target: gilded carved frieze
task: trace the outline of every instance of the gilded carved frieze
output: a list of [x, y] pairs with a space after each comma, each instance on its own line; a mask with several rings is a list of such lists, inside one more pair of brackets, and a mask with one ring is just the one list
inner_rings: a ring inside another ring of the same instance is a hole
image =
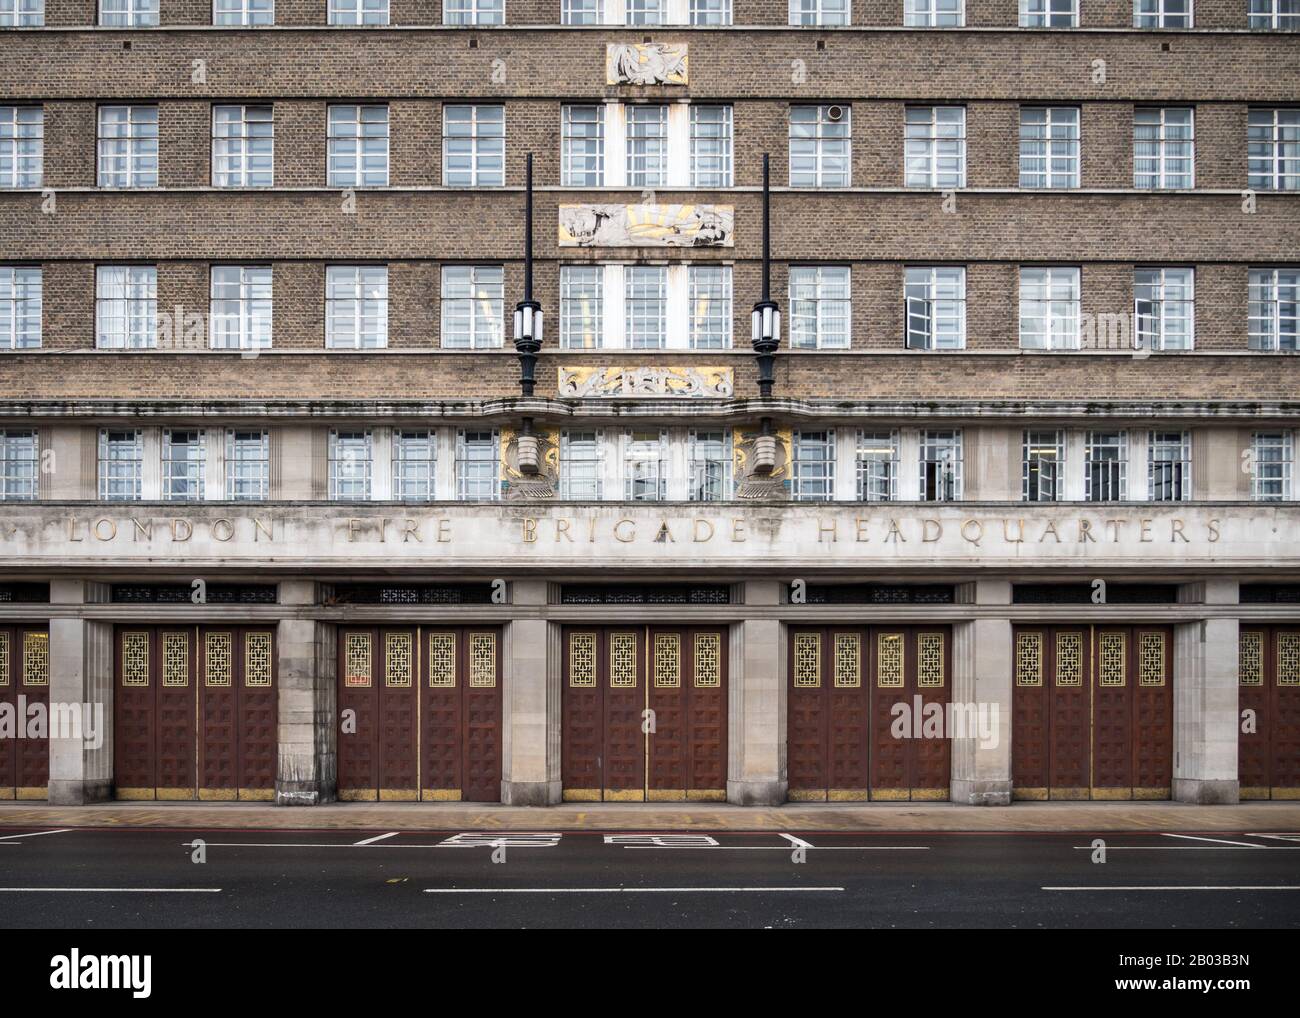
[[501, 431], [500, 450], [500, 475], [502, 480], [503, 496], [506, 500], [526, 500], [554, 498], [557, 494], [559, 483], [559, 444], [558, 433], [551, 431], [534, 431], [533, 435], [539, 447], [538, 473], [526, 473], [520, 469], [519, 456], [519, 436], [516, 430], [503, 427]]
[[686, 85], [688, 81], [688, 48], [686, 43], [648, 43], [638, 44], [608, 43], [606, 54], [606, 83], [610, 85]]
[[767, 473], [758, 473], [754, 471], [755, 447], [761, 435], [756, 431], [744, 431], [737, 429], [734, 434], [734, 464], [735, 492], [737, 499], [756, 501], [780, 501], [789, 499], [790, 494], [793, 436], [791, 430], [779, 430], [775, 432], [775, 458], [773, 468]]
[[734, 393], [734, 372], [730, 366], [562, 366], [558, 368], [558, 395], [562, 398], [671, 397], [694, 398], [731, 398]]
[[729, 205], [695, 204], [598, 204], [560, 205], [558, 212], [558, 246], [565, 247], [734, 247], [734, 207]]

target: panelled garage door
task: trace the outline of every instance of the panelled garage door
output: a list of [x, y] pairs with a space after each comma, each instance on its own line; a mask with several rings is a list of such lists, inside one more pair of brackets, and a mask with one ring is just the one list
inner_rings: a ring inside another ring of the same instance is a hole
[[791, 801], [936, 800], [949, 798], [950, 744], [944, 721], [935, 726], [950, 698], [951, 642], [946, 627], [859, 627], [791, 628], [788, 637], [787, 771]]
[[1280, 627], [1243, 626], [1240, 635], [1238, 711], [1253, 711], [1252, 724], [1242, 717], [1238, 747], [1238, 770], [1241, 799], [1300, 799], [1300, 626]]
[[1021, 799], [1169, 799], [1172, 781], [1172, 631], [1160, 626], [1100, 627], [1077, 625], [1056, 627], [1024, 626], [1015, 628], [1012, 739], [1013, 798]]
[[565, 801], [645, 801], [688, 800], [725, 801], [727, 771], [727, 639], [722, 627], [567, 627], [563, 635], [563, 678], [562, 782]]
[[0, 628], [0, 799], [46, 800], [48, 792], [48, 700], [50, 665], [48, 632], [45, 626], [8, 625]]
[[274, 629], [257, 626], [118, 626], [115, 632], [115, 796], [120, 799], [273, 800], [277, 767], [277, 685]]
[[500, 801], [502, 759], [502, 698], [500, 630], [492, 627], [405, 627], [340, 628], [338, 639], [338, 795], [341, 800], [437, 801], [441, 800]]

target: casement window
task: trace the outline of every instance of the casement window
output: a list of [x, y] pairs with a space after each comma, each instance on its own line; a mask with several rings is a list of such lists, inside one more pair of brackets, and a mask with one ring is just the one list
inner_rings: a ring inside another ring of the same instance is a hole
[[214, 0], [213, 13], [213, 24], [219, 26], [235, 26], [242, 27], [269, 26], [275, 23], [274, 0]]
[[958, 501], [962, 498], [963, 484], [963, 436], [960, 430], [932, 431], [921, 431], [919, 458], [919, 499], [928, 502]]
[[1192, 497], [1191, 476], [1191, 446], [1190, 433], [1186, 431], [1172, 432], [1153, 432], [1148, 434], [1148, 498], [1152, 501], [1187, 501]]
[[[720, 188], [733, 186], [733, 114], [731, 105], [609, 103], [563, 105], [561, 112], [561, 185], [569, 187], [642, 187]], [[610, 159], [606, 159], [606, 139], [610, 139]]]
[[1080, 348], [1080, 319], [1081, 299], [1080, 270], [1076, 267], [1023, 267], [1020, 272], [1019, 315], [1020, 347], [1026, 349], [1071, 350]]
[[709, 349], [720, 350], [730, 348], [732, 335], [732, 309], [731, 266], [691, 265], [688, 269], [689, 342], [692, 349]]
[[443, 25], [500, 25], [505, 23], [505, 0], [444, 0], [443, 11]]
[[665, 105], [648, 104], [625, 106], [626, 154], [626, 184], [635, 187], [658, 187], [668, 183], [668, 144], [669, 108]]
[[561, 23], [565, 25], [597, 25], [602, 23], [603, 0], [562, 0], [561, 11]]
[[1254, 432], [1251, 442], [1251, 496], [1255, 501], [1283, 501], [1293, 499], [1292, 483], [1294, 460], [1294, 445], [1292, 432], [1288, 431]]
[[732, 344], [732, 266], [699, 263], [666, 265], [563, 265], [560, 269], [560, 347], [567, 349], [729, 349]]
[[1122, 431], [1089, 431], [1086, 436], [1085, 447], [1085, 500], [1093, 502], [1122, 501], [1127, 497], [1128, 435]]
[[437, 485], [437, 454], [438, 436], [436, 431], [428, 430], [397, 430], [392, 431], [392, 491], [394, 500], [406, 502], [422, 502], [433, 501], [436, 497]]
[[225, 494], [228, 501], [265, 501], [269, 496], [270, 460], [269, 432], [263, 430], [241, 431], [233, 430], [226, 432], [225, 464]]
[[603, 472], [602, 439], [599, 431], [564, 431], [561, 436], [560, 465], [560, 497], [565, 500], [582, 501], [599, 501], [602, 497], [602, 478]]
[[625, 25], [661, 25], [666, 23], [668, 0], [625, 0]]
[[44, 23], [44, 0], [0, 0], [0, 27], [42, 27]]
[[789, 0], [789, 24], [793, 26], [848, 26], [850, 22], [850, 0]]
[[1300, 268], [1265, 268], [1249, 270], [1248, 304], [1249, 308], [1248, 341], [1250, 349], [1266, 351], [1300, 351]]
[[43, 162], [43, 108], [39, 106], [0, 105], [0, 188], [9, 189], [39, 188], [42, 184]]
[[326, 272], [326, 347], [330, 349], [381, 349], [387, 347], [388, 293], [388, 270], [386, 266], [353, 266], [328, 266]]
[[848, 349], [851, 344], [851, 274], [848, 266], [791, 266], [789, 271], [790, 345], [792, 349]]
[[1193, 17], [1192, 0], [1134, 0], [1133, 17], [1133, 28], [1193, 28]]
[[272, 187], [274, 182], [273, 158], [274, 142], [273, 107], [269, 105], [221, 105], [213, 107], [212, 178], [214, 187]]
[[668, 301], [667, 266], [627, 266], [624, 271], [625, 286], [624, 299], [625, 323], [625, 344], [628, 349], [663, 349], [666, 345], [667, 305]]
[[1020, 0], [1019, 11], [1019, 26], [1023, 28], [1068, 28], [1079, 27], [1079, 0]]
[[1249, 0], [1249, 18], [1248, 25], [1250, 29], [1293, 31], [1300, 30], [1300, 0]]
[[1021, 107], [1020, 114], [1019, 182], [1021, 188], [1044, 189], [1076, 188], [1080, 186], [1080, 111], [1078, 107]]
[[162, 434], [162, 499], [168, 501], [201, 501], [205, 498], [206, 433], [202, 430], [183, 430], [165, 429]]
[[101, 106], [98, 111], [98, 183], [99, 187], [128, 188], [156, 187], [158, 183], [159, 163], [159, 148], [158, 107], [151, 105]]
[[452, 265], [441, 268], [441, 318], [442, 346], [446, 348], [465, 349], [499, 348], [503, 343], [504, 301], [504, 275], [502, 266], [464, 265]]
[[0, 350], [36, 349], [42, 346], [42, 269], [38, 267], [0, 265]]
[[272, 345], [273, 307], [272, 302], [272, 267], [265, 266], [215, 265], [211, 268], [210, 341], [212, 349], [269, 349]]
[[1022, 474], [1022, 499], [1028, 502], [1055, 502], [1065, 498], [1065, 448], [1064, 433], [1060, 431], [1037, 431], [1027, 430], [1023, 433]]
[[803, 106], [797, 105], [790, 108], [789, 121], [789, 186], [816, 188], [847, 187], [851, 181], [851, 108], [846, 105]]
[[31, 501], [39, 498], [39, 462], [40, 456], [38, 433], [33, 430], [6, 430], [0, 430], [0, 501]]
[[372, 458], [372, 437], [370, 431], [347, 431], [331, 430], [329, 435], [328, 454], [328, 483], [329, 499], [333, 501], [368, 501], [371, 496]]
[[908, 106], [905, 112], [905, 184], [909, 187], [936, 188], [965, 188], [966, 145], [965, 132], [965, 108], [960, 106]]
[[498, 436], [495, 431], [462, 431], [457, 432], [455, 469], [456, 475], [456, 498], [463, 501], [496, 500], [500, 499], [499, 480], [499, 455]]
[[965, 0], [905, 0], [904, 9], [904, 27], [960, 27], [964, 25], [964, 12]]
[[1300, 108], [1250, 109], [1248, 117], [1248, 187], [1254, 190], [1300, 191]]
[[688, 442], [689, 500], [696, 502], [726, 501], [733, 498], [733, 434], [728, 430], [708, 431], [691, 431], [689, 433]]
[[714, 188], [731, 187], [733, 183], [733, 142], [732, 107], [728, 105], [690, 105], [689, 110], [689, 131], [691, 188]]
[[99, 25], [106, 27], [155, 27], [159, 25], [159, 0], [100, 0], [99, 11]]
[[443, 107], [443, 184], [450, 187], [499, 187], [505, 184], [504, 162], [505, 156], [505, 120], [504, 105], [448, 105]]
[[335, 188], [382, 187], [389, 184], [389, 108], [385, 104], [370, 105], [331, 105], [328, 111], [328, 186]]
[[604, 170], [605, 107], [597, 105], [564, 105], [562, 109], [562, 182], [563, 186], [598, 187], [603, 184]]
[[857, 479], [857, 501], [862, 502], [883, 502], [896, 500], [898, 496], [899, 441], [897, 432], [860, 430], [857, 434], [856, 463]]
[[935, 350], [946, 349], [963, 349], [965, 345], [965, 267], [914, 266], [905, 268], [906, 346], [911, 349]]
[[834, 430], [818, 431], [798, 431], [793, 435], [792, 498], [796, 501], [832, 501], [835, 496], [836, 437]]
[[1134, 114], [1134, 187], [1144, 189], [1188, 189], [1194, 187], [1194, 109], [1190, 107], [1164, 107], [1160, 108], [1138, 108]]
[[339, 26], [388, 25], [390, 20], [389, 0], [329, 0], [328, 9], [328, 25]]
[[613, 25], [646, 26], [668, 25], [723, 26], [732, 24], [732, 0], [561, 0], [561, 23], [565, 25]]
[[96, 271], [96, 347], [112, 349], [152, 349], [158, 346], [157, 323], [157, 272], [155, 266], [97, 266]]
[[727, 26], [732, 24], [732, 0], [689, 0], [689, 21], [692, 26]]
[[1139, 350], [1191, 350], [1194, 345], [1194, 271], [1190, 268], [1137, 268], [1134, 273], [1135, 317], [1136, 338]]
[[605, 304], [604, 297], [604, 265], [566, 265], [560, 267], [560, 346], [566, 349], [596, 349], [603, 346]]
[[136, 501], [142, 499], [143, 467], [143, 436], [140, 430], [114, 430], [104, 429], [99, 432], [98, 457], [98, 492], [100, 501]]
[[624, 497], [626, 501], [663, 501], [666, 497], [667, 476], [666, 464], [668, 443], [666, 432], [631, 430], [623, 434], [623, 457]]

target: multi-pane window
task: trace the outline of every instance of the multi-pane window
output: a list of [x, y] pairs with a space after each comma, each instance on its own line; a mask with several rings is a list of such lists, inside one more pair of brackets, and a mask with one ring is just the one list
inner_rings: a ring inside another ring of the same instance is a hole
[[796, 349], [841, 349], [850, 347], [851, 287], [850, 269], [846, 266], [791, 266], [789, 273], [790, 305], [790, 347]]
[[793, 437], [793, 449], [792, 498], [797, 501], [832, 501], [835, 496], [836, 436], [834, 431], [825, 430], [821, 431], [796, 431]]
[[155, 27], [159, 25], [159, 0], [100, 0], [100, 10], [99, 25], [107, 27]]
[[1250, 269], [1249, 276], [1249, 304], [1248, 335], [1250, 349], [1270, 351], [1288, 351], [1300, 350], [1300, 269], [1287, 268]]
[[273, 25], [275, 20], [274, 0], [214, 0], [213, 24], [219, 26], [266, 26]]
[[400, 501], [420, 502], [433, 501], [436, 495], [437, 432], [429, 430], [405, 430], [395, 429], [392, 435], [392, 490], [394, 499]]
[[1186, 189], [1194, 186], [1194, 109], [1190, 107], [1137, 108], [1134, 113], [1134, 187], [1146, 189]]
[[96, 270], [96, 346], [100, 348], [133, 349], [157, 348], [157, 275], [155, 266], [98, 266]]
[[828, 188], [849, 186], [851, 179], [851, 108], [843, 105], [822, 105], [818, 106], [791, 106], [789, 123], [789, 180], [792, 187]]
[[456, 448], [456, 497], [460, 500], [497, 500], [500, 496], [499, 486], [498, 437], [495, 431], [461, 431], [457, 433]]
[[965, 345], [965, 267], [918, 266], [905, 268], [906, 346], [912, 349], [962, 349]]
[[966, 144], [965, 135], [965, 108], [960, 106], [909, 106], [905, 112], [905, 184], [910, 187], [951, 188], [965, 186]]
[[850, 24], [850, 0], [789, 0], [788, 12], [790, 25], [801, 26], [846, 26]]
[[1137, 28], [1192, 28], [1192, 0], [1134, 0], [1133, 26]]
[[1127, 485], [1128, 433], [1121, 431], [1089, 431], [1086, 436], [1085, 447], [1085, 500], [1094, 502], [1121, 501], [1126, 498]]
[[14, 266], [0, 266], [0, 350], [27, 349], [40, 348], [42, 340], [42, 271], [40, 267]]
[[272, 268], [268, 266], [249, 266], [230, 265], [211, 267], [210, 330], [212, 349], [269, 349], [272, 345]]
[[1080, 180], [1080, 112], [1078, 107], [1022, 107], [1020, 113], [1019, 183], [1022, 188], [1050, 189], [1079, 187]]
[[162, 432], [162, 499], [169, 501], [201, 501], [204, 497], [206, 450], [205, 432], [201, 430], [179, 430], [167, 429]]
[[1063, 28], [1078, 27], [1078, 0], [1020, 0], [1019, 15], [1019, 25], [1023, 28]]
[[1134, 275], [1136, 340], [1139, 349], [1154, 350], [1191, 350], [1194, 344], [1194, 271], [1190, 268], [1137, 268]]
[[370, 105], [331, 105], [328, 112], [328, 186], [338, 188], [377, 187], [387, 186], [389, 181], [389, 108], [385, 104]]
[[568, 265], [560, 268], [560, 344], [562, 348], [577, 349], [595, 349], [603, 346], [604, 313], [604, 266]]
[[1078, 349], [1080, 344], [1080, 313], [1081, 301], [1080, 270], [1076, 267], [1024, 267], [1020, 274], [1019, 315], [1020, 347], [1027, 349]]
[[563, 186], [596, 187], [602, 186], [604, 175], [604, 108], [596, 105], [565, 105], [562, 109], [562, 182]]
[[2, 430], [0, 434], [0, 501], [34, 501], [39, 495], [39, 442], [37, 432], [33, 430]]
[[445, 185], [460, 187], [497, 187], [505, 184], [505, 111], [502, 105], [447, 105], [443, 112], [443, 173]]
[[328, 469], [329, 499], [341, 501], [369, 501], [371, 491], [372, 455], [371, 433], [367, 431], [344, 431], [332, 430], [329, 435], [328, 458]]
[[689, 12], [690, 24], [696, 26], [724, 26], [732, 24], [732, 0], [689, 0]]
[[329, 0], [328, 9], [328, 24], [339, 26], [384, 25], [389, 24], [389, 0]]
[[623, 435], [624, 497], [630, 501], [660, 501], [666, 498], [666, 460], [667, 438], [665, 433], [658, 431], [644, 431], [632, 430]]
[[596, 431], [565, 431], [561, 437], [560, 466], [560, 497], [565, 500], [584, 501], [599, 501], [602, 497], [602, 482], [603, 464], [601, 435]]
[[267, 499], [269, 494], [270, 462], [270, 448], [269, 433], [263, 430], [247, 431], [227, 431], [225, 457], [225, 492], [227, 501], [262, 501]]
[[731, 431], [697, 431], [691, 430], [688, 441], [689, 499], [693, 501], [721, 501], [733, 498], [732, 483], [733, 445]]
[[0, 0], [0, 27], [40, 27], [44, 25], [44, 0]]
[[274, 140], [273, 107], [268, 105], [220, 105], [213, 108], [212, 177], [214, 187], [271, 187], [274, 182], [273, 162]]
[[690, 171], [692, 188], [732, 187], [733, 142], [732, 107], [728, 105], [690, 105], [689, 110]]
[[443, 21], [444, 25], [499, 25], [505, 22], [505, 0], [444, 0]]
[[98, 460], [98, 491], [100, 501], [135, 501], [142, 499], [143, 463], [143, 436], [140, 430], [114, 430], [104, 429], [99, 433]]
[[659, 25], [664, 24], [668, 0], [625, 0], [625, 25]]
[[40, 188], [42, 182], [43, 144], [43, 108], [39, 106], [22, 106], [0, 105], [0, 189]]
[[886, 431], [859, 431], [857, 435], [856, 465], [857, 473], [857, 499], [861, 502], [875, 502], [892, 501], [897, 499], [899, 454], [898, 437], [896, 432]]
[[955, 501], [962, 499], [963, 477], [963, 463], [962, 432], [957, 430], [921, 432], [919, 459], [919, 499], [928, 502]]
[[98, 117], [98, 186], [119, 188], [154, 187], [158, 185], [159, 151], [158, 107], [151, 105], [99, 106]]
[[1249, 0], [1249, 28], [1254, 29], [1277, 30], [1300, 30], [1300, 0]]
[[1191, 498], [1191, 454], [1190, 433], [1185, 431], [1173, 432], [1153, 432], [1148, 435], [1148, 498], [1153, 501], [1185, 501]]
[[964, 0], [905, 0], [904, 19], [904, 27], [959, 27], [964, 25]]
[[1252, 499], [1262, 501], [1277, 501], [1292, 499], [1292, 481], [1294, 461], [1294, 450], [1293, 437], [1290, 431], [1258, 432], [1252, 435], [1251, 452], [1252, 473], [1251, 484]]
[[689, 341], [692, 349], [726, 349], [731, 346], [732, 324], [732, 275], [730, 266], [691, 265], [688, 269]]
[[1027, 431], [1023, 435], [1022, 476], [1022, 496], [1025, 501], [1036, 502], [1054, 502], [1064, 498], [1064, 473], [1065, 453], [1064, 434], [1060, 431]]
[[447, 348], [472, 349], [501, 347], [503, 340], [504, 292], [503, 268], [499, 266], [485, 266], [453, 265], [442, 268], [441, 305], [442, 347]]
[[388, 271], [386, 266], [355, 266], [328, 266], [326, 274], [326, 347], [333, 349], [378, 349], [387, 347], [388, 287]]
[[1257, 190], [1300, 190], [1300, 108], [1250, 109], [1248, 119], [1248, 187]]
[[626, 182], [631, 187], [657, 187], [667, 184], [668, 164], [668, 109], [667, 105], [648, 104], [626, 106]]
[[561, 11], [561, 23], [565, 25], [596, 25], [601, 23], [603, 0], [562, 0]]
[[626, 266], [624, 274], [625, 288], [624, 303], [625, 325], [625, 346], [630, 349], [663, 349], [666, 345], [667, 285], [667, 268], [663, 266]]

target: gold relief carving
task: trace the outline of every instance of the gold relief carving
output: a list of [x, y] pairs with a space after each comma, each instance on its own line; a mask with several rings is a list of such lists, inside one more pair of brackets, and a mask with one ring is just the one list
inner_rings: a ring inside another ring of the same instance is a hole
[[861, 685], [860, 662], [860, 636], [855, 633], [836, 633], [834, 637], [834, 686], [841, 688], [857, 688]]
[[363, 688], [370, 687], [372, 683], [372, 642], [370, 633], [348, 633], [345, 642], [345, 672], [344, 683], [346, 688]]
[[412, 684], [413, 658], [412, 650], [413, 638], [411, 633], [388, 633], [385, 637], [385, 686], [396, 688], [410, 687]]
[[46, 632], [25, 632], [23, 639], [23, 684], [29, 686], [49, 686], [49, 638]]
[[429, 666], [429, 686], [436, 688], [454, 688], [456, 684], [456, 633], [430, 633], [428, 654]]
[[1083, 657], [1083, 634], [1079, 632], [1057, 633], [1056, 640], [1056, 686], [1061, 687], [1076, 687], [1082, 685]]
[[246, 635], [244, 669], [245, 687], [258, 688], [266, 688], [272, 686], [272, 638], [270, 632], [251, 632]]
[[144, 632], [125, 632], [122, 637], [122, 663], [121, 668], [123, 687], [147, 687], [149, 683], [149, 634]]
[[877, 685], [881, 688], [900, 688], [904, 686], [904, 639], [902, 634], [894, 633], [880, 633], [877, 639]]
[[943, 633], [920, 633], [917, 638], [918, 648], [917, 684], [918, 688], [942, 688], [945, 684], [945, 655], [944, 648], [945, 638]]
[[205, 685], [209, 687], [229, 687], [232, 683], [232, 634], [228, 632], [210, 632], [205, 635]]
[[1042, 685], [1042, 634], [1038, 632], [1018, 632], [1016, 640], [1016, 685], [1022, 687], [1038, 687]]
[[185, 687], [189, 685], [189, 666], [190, 644], [188, 633], [175, 632], [164, 634], [162, 652], [163, 663], [162, 686], [167, 687]]
[[1098, 685], [1106, 687], [1122, 687], [1126, 685], [1126, 633], [1101, 633], [1099, 645], [1099, 662]]
[[729, 366], [678, 365], [662, 366], [567, 366], [558, 366], [557, 392], [559, 397], [568, 399], [597, 398], [663, 397], [728, 399], [734, 395], [734, 370]]
[[794, 670], [793, 685], [797, 688], [819, 688], [821, 683], [821, 635], [816, 633], [800, 633], [795, 635], [794, 654]]
[[1300, 632], [1284, 632], [1277, 633], [1276, 656], [1276, 685], [1281, 686], [1300, 686]]
[[755, 431], [738, 431], [734, 434], [733, 457], [733, 473], [736, 480], [736, 495], [738, 499], [758, 501], [785, 500], [789, 498], [790, 469], [792, 462], [793, 431], [789, 430], [779, 430], [771, 437], [775, 438], [775, 464], [769, 474], [757, 474], [752, 467], [755, 458], [755, 446], [762, 433]]
[[556, 497], [559, 481], [559, 433], [552, 431], [536, 431], [532, 433], [539, 446], [539, 473], [527, 474], [520, 469], [519, 458], [519, 434], [516, 429], [502, 428], [500, 432], [499, 448], [500, 452], [500, 475], [504, 482], [504, 497], [508, 500], [550, 499]]
[[558, 211], [558, 246], [563, 247], [733, 247], [734, 207], [729, 205], [693, 204], [560, 204]]
[[569, 633], [569, 683], [572, 688], [593, 688], [597, 685], [596, 660], [596, 633]]
[[606, 43], [606, 85], [686, 85], [688, 81], [688, 47], [686, 43], [660, 43], [647, 42], [640, 44]]
[[491, 688], [496, 686], [496, 634], [491, 632], [469, 633], [469, 685], [473, 688]]
[[1139, 686], [1146, 687], [1165, 685], [1165, 634], [1161, 632], [1142, 632], [1139, 638]]
[[609, 639], [609, 671], [611, 688], [635, 688], [637, 684], [637, 656], [636, 649], [637, 641], [635, 633], [611, 633]]
[[1239, 684], [1245, 686], [1263, 686], [1263, 633], [1256, 631], [1244, 631], [1240, 634], [1239, 651]]
[[8, 633], [0, 631], [0, 688], [10, 685], [10, 670], [11, 666], [10, 649], [10, 638]]
[[678, 688], [681, 684], [681, 653], [680, 636], [675, 633], [656, 633], [654, 645], [654, 684], [656, 688]]
[[721, 688], [721, 633], [696, 633], [694, 637], [694, 684], [696, 688]]

